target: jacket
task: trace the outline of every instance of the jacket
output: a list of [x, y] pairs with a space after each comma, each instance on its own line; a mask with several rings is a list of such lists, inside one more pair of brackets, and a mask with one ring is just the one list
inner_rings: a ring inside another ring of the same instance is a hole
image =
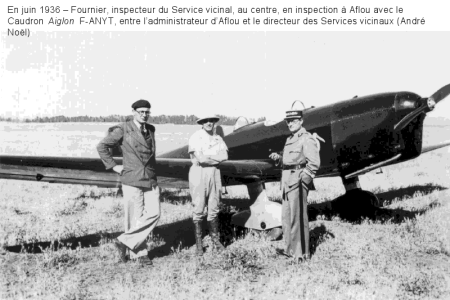
[[149, 124], [145, 124], [150, 136], [146, 140], [140, 130], [134, 123], [133, 119], [110, 128], [109, 133], [97, 146], [97, 150], [107, 170], [112, 168], [117, 165], [113, 159], [110, 149], [119, 146], [123, 155], [123, 171], [121, 175], [121, 182], [124, 184], [137, 187], [152, 188], [157, 187], [156, 165], [155, 152], [156, 154], [155, 135], [155, 127]]
[[287, 138], [282, 157], [283, 166], [292, 165], [298, 165], [305, 166], [299, 169], [286, 170], [282, 170], [281, 188], [284, 194], [296, 188], [300, 185], [300, 181], [309, 190], [313, 190], [314, 186], [312, 180], [320, 166], [320, 157], [316, 139], [308, 132], [302, 127], [299, 131]]

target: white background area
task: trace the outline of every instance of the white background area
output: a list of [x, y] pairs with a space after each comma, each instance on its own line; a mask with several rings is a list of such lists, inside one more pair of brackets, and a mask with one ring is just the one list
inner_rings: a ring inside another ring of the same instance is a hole
[[[324, 105], [358, 96], [391, 91], [410, 91], [426, 97], [450, 82], [450, 35], [448, 31], [387, 31], [372, 31], [376, 29], [385, 30], [381, 25], [369, 31], [339, 31], [342, 27], [329, 27], [331, 31], [285, 31], [293, 28], [278, 27], [280, 31], [248, 31], [245, 26], [233, 27], [234, 31], [187, 31], [190, 27], [178, 27], [179, 31], [154, 31], [130, 28], [107, 30], [97, 27], [89, 31], [67, 31], [61, 27], [32, 31], [30, 37], [7, 36], [5, 16], [7, 4], [2, 4], [0, 90], [2, 102], [1, 116], [20, 118], [63, 115], [68, 116], [87, 115], [91, 116], [126, 115], [131, 113], [131, 103], [141, 98], [151, 101], [153, 115], [193, 114], [198, 116], [211, 113], [237, 117], [244, 116], [251, 118], [265, 117], [272, 120], [280, 120], [295, 99], [303, 101], [307, 107]], [[449, 30], [449, 28], [435, 27], [448, 5], [436, 1], [408, 4], [403, 0], [388, 5], [403, 5], [410, 14], [425, 12], [431, 30]], [[438, 104], [432, 115], [446, 117], [450, 109], [449, 99]], [[115, 1], [107, 5], [149, 5], [144, 2], [119, 3]], [[316, 6], [329, 5], [337, 2], [326, 1], [322, 3], [305, 2], [301, 4]], [[100, 1], [75, 3], [79, 5], [100, 6]], [[389, 6], [384, 2], [372, 1], [370, 6]], [[212, 6], [201, 1], [183, 5]], [[301, 6], [290, 0], [282, 3]], [[338, 5], [351, 4], [341, 0]], [[15, 2], [14, 6], [21, 6], [22, 2]]]

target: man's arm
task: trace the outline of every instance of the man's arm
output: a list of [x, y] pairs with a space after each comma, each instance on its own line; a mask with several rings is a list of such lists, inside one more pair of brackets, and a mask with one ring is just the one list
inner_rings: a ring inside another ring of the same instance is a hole
[[189, 140], [188, 147], [188, 153], [194, 156], [196, 160], [197, 160], [199, 164], [204, 164], [208, 165], [213, 163], [213, 161], [208, 159], [203, 153], [200, 149], [201, 140], [199, 137], [199, 132], [197, 132], [193, 134]]
[[[199, 165], [213, 166], [217, 165], [222, 162], [228, 159], [228, 149], [224, 141], [220, 138], [219, 144], [216, 145], [219, 151], [215, 154], [206, 154], [201, 151], [201, 147], [197, 146], [202, 142], [198, 140], [198, 136], [194, 134], [191, 138], [189, 142], [189, 148], [188, 152], [195, 156], [196, 160], [201, 164]], [[216, 151], [208, 151], [213, 153]]]
[[315, 138], [310, 134], [306, 139], [305, 143], [303, 147], [303, 152], [305, 156], [306, 160], [306, 166], [302, 174], [302, 180], [307, 184], [309, 184], [315, 176], [320, 166], [320, 160], [319, 149], [316, 142]]
[[225, 150], [221, 150], [218, 154], [214, 155], [208, 155], [207, 157], [211, 160], [216, 161], [214, 162], [220, 163], [224, 161], [228, 160], [228, 152]]
[[221, 137], [219, 136], [218, 138], [220, 142], [219, 143], [219, 152], [213, 155], [208, 155], [208, 157], [212, 160], [216, 161], [218, 163], [228, 160], [228, 148], [227, 146]]
[[282, 151], [278, 153], [276, 152], [271, 153], [268, 157], [275, 161], [275, 165], [278, 166], [282, 167], [282, 159], [284, 150], [282, 150]]
[[214, 155], [204, 155], [203, 152], [199, 151], [195, 151], [193, 154], [198, 161], [201, 165], [213, 166], [218, 164], [224, 160], [226, 160], [228, 156], [225, 150], [225, 154], [226, 158], [222, 160], [219, 161], [220, 157], [219, 159], [220, 154]]
[[97, 146], [97, 150], [101, 159], [103, 162], [107, 170], [112, 169], [120, 174], [123, 168], [122, 166], [117, 165], [112, 156], [109, 149], [119, 145], [120, 142], [123, 137], [123, 130], [119, 125], [111, 129], [113, 130], [102, 140], [101, 140]]

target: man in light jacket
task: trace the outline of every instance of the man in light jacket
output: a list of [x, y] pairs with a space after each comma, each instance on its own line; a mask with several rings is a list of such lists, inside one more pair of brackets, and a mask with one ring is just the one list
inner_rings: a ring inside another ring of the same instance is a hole
[[273, 152], [270, 156], [273, 160], [282, 160], [282, 177], [281, 181], [282, 199], [282, 224], [284, 237], [286, 248], [283, 254], [294, 257], [297, 262], [303, 261], [310, 258], [309, 230], [309, 223], [307, 209], [307, 199], [308, 193], [313, 187], [313, 180], [320, 165], [320, 159], [318, 143], [313, 135], [308, 132], [302, 127], [303, 121], [303, 114], [301, 110], [293, 110], [287, 111], [285, 120], [292, 135], [287, 138], [282, 155]]
[[190, 155], [192, 163], [189, 173], [189, 184], [192, 201], [194, 205], [193, 218], [195, 228], [196, 246], [196, 255], [200, 256], [203, 255], [202, 233], [202, 221], [205, 215], [205, 208], [207, 208], [207, 219], [209, 226], [213, 249], [219, 252], [224, 250], [224, 246], [220, 242], [218, 218], [221, 187], [221, 174], [218, 165], [222, 162], [228, 159], [228, 149], [221, 136], [214, 131], [215, 123], [219, 121], [219, 118], [215, 116], [205, 116], [197, 120], [197, 123], [203, 127], [193, 134], [189, 141], [189, 147], [188, 151]]

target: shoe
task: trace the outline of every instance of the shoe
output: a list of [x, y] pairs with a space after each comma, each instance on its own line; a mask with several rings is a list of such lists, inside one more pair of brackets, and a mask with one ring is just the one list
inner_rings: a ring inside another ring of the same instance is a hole
[[151, 259], [146, 255], [144, 256], [143, 256], [136, 258], [136, 260], [139, 264], [142, 267], [146, 267], [153, 266], [153, 263]]
[[293, 262], [292, 260], [291, 264], [300, 264], [305, 262], [309, 260], [307, 257], [296, 257], [298, 258], [293, 258]]
[[208, 222], [210, 230], [210, 234], [213, 245], [213, 249], [217, 252], [221, 252], [226, 249], [225, 248], [220, 242], [218, 226], [218, 220], [216, 219]]
[[201, 221], [194, 221], [195, 230], [196, 248], [196, 255], [199, 256], [203, 256], [204, 253], [202, 241], [202, 228]]
[[119, 261], [123, 263], [125, 263], [129, 260], [128, 259], [126, 255], [127, 246], [125, 245], [116, 238], [115, 240], [114, 238], [114, 245], [118, 253], [119, 257]]
[[276, 252], [278, 255], [282, 255], [286, 257], [290, 258], [293, 256], [289, 254], [283, 249], [277, 248], [276, 247]]

